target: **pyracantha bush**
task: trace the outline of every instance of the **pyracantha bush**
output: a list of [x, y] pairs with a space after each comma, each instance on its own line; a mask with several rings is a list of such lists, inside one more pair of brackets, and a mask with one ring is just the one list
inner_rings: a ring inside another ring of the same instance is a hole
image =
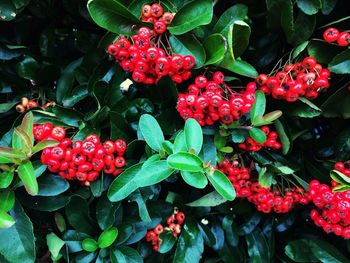
[[182, 262], [186, 263], [207, 262], [350, 262], [350, 98], [349, 3], [344, 0], [266, 0], [219, 1], [215, 0], [165, 0], [153, 2], [148, 0], [30, 1], [7, 0], [0, 3], [0, 258], [0, 262], [106, 262]]

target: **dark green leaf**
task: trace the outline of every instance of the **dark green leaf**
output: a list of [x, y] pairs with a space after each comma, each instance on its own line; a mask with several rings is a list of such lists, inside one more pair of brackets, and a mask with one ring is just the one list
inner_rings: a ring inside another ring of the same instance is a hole
[[210, 193], [205, 195], [198, 199], [187, 204], [185, 205], [192, 207], [208, 207], [217, 206], [221, 204], [226, 202], [227, 200], [220, 195], [217, 191], [214, 191]]
[[322, 115], [328, 118], [340, 117], [345, 119], [350, 118], [350, 107], [348, 106], [350, 103], [350, 93], [348, 89], [347, 85], [345, 85], [334, 93], [328, 97], [328, 98], [321, 106], [322, 111]]
[[211, 0], [196, 0], [198, 1], [193, 1], [182, 7], [176, 14], [171, 24], [168, 28], [169, 32], [175, 35], [180, 35], [185, 33], [201, 25], [206, 25], [210, 23], [212, 19], [213, 13], [213, 6]]
[[255, 100], [250, 112], [251, 120], [254, 120], [257, 116], [261, 115], [264, 115], [266, 107], [266, 101], [265, 94], [261, 91], [256, 91], [255, 94]]
[[236, 4], [229, 8], [222, 14], [217, 22], [214, 27], [213, 30], [214, 33], [223, 33], [228, 31], [231, 24], [232, 25], [235, 21], [240, 20], [245, 20], [247, 17], [248, 10], [247, 6], [246, 6], [242, 4]]
[[174, 245], [176, 240], [172, 233], [173, 232], [168, 231], [164, 231], [164, 232], [159, 235], [161, 236], [159, 236], [162, 241], [162, 242], [159, 248], [158, 252], [163, 254], [168, 252], [172, 249]]
[[14, 207], [15, 200], [15, 196], [13, 191], [9, 190], [6, 190], [0, 193], [0, 210], [7, 212], [12, 209], [13, 205]]
[[169, 40], [173, 51], [177, 54], [179, 54], [183, 56], [188, 55], [192, 55], [195, 59], [196, 63], [195, 68], [199, 68], [203, 66], [206, 60], [206, 54], [204, 48], [193, 34], [188, 34], [179, 36], [170, 35]]
[[34, 262], [36, 258], [35, 245], [35, 241], [33, 231], [33, 226], [28, 216], [27, 216], [18, 202], [17, 201], [10, 214], [16, 222], [9, 228], [4, 229], [0, 229], [0, 254], [4, 256], [8, 261], [13, 262], [17, 262], [30, 263]]
[[290, 150], [291, 148], [291, 139], [287, 134], [286, 130], [283, 124], [280, 120], [276, 120], [275, 123], [276, 131], [278, 132], [280, 141], [281, 141], [282, 147], [282, 151], [285, 156]]
[[330, 63], [329, 62], [328, 69], [332, 72], [338, 74], [349, 74], [350, 72], [350, 50], [346, 50], [342, 52], [334, 57]]
[[57, 175], [51, 174], [40, 177], [38, 180], [39, 189], [38, 196], [56, 196], [64, 192], [69, 188], [69, 184], [68, 181]]
[[116, 0], [92, 0], [88, 2], [88, 10], [91, 16], [95, 23], [111, 32], [121, 34], [132, 34], [132, 26], [136, 24], [140, 24], [140, 20], [136, 17], [122, 4]]
[[205, 65], [215, 64], [223, 59], [225, 54], [227, 50], [227, 46], [225, 38], [221, 35], [221, 34], [217, 33], [211, 35], [204, 40], [203, 45], [206, 52], [206, 61]]
[[115, 222], [116, 212], [119, 206], [119, 204], [110, 202], [106, 195], [103, 195], [103, 196], [99, 198], [96, 208], [96, 218], [99, 225], [102, 230], [106, 229], [113, 226], [114, 222]]
[[322, 7], [322, 3], [321, 0], [298, 0], [296, 1], [298, 6], [305, 14], [310, 15], [316, 14]]
[[237, 74], [248, 77], [252, 78], [256, 78], [258, 75], [258, 73], [254, 67], [247, 62], [242, 60], [236, 60], [234, 61], [230, 61], [230, 63], [226, 64], [221, 64], [220, 66]]
[[111, 259], [112, 263], [141, 263], [144, 261], [138, 252], [138, 251], [130, 247], [126, 246], [119, 246], [118, 249], [112, 250], [111, 257]]
[[18, 102], [9, 102], [7, 103], [1, 103], [0, 106], [0, 113], [6, 113], [8, 111], [14, 106], [18, 104]]
[[250, 27], [246, 22], [239, 20], [238, 20], [233, 23], [232, 34], [233, 40], [233, 44], [232, 49], [233, 47], [233, 53], [236, 58], [240, 57], [244, 52], [248, 46], [251, 32], [251, 28]]
[[16, 18], [16, 11], [17, 13], [16, 7], [13, 2], [14, 1], [9, 0], [5, 0], [0, 3], [0, 10], [2, 11], [1, 14], [0, 21], [8, 21], [12, 20]]
[[296, 240], [289, 242], [287, 246], [285, 246], [285, 253], [288, 257], [296, 262], [303, 262], [307, 263], [312, 262], [318, 262], [317, 258], [311, 253], [309, 243], [308, 241], [303, 239], [298, 239], [300, 240]]
[[260, 263], [269, 262], [270, 257], [274, 255], [269, 255], [269, 249], [268, 244], [262, 232], [258, 229], [256, 229], [251, 233], [247, 235], [246, 236], [247, 245], [248, 249], [248, 256], [249, 254], [251, 260], [257, 263]]

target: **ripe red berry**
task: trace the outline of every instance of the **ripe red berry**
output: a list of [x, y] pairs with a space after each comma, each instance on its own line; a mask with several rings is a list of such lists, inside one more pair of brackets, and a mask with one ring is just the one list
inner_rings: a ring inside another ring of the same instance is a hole
[[333, 42], [337, 41], [339, 35], [339, 31], [335, 28], [329, 28], [324, 31], [323, 37], [326, 42]]
[[338, 37], [337, 42], [339, 46], [348, 46], [350, 42], [350, 34], [347, 32], [343, 32], [341, 33], [340, 33]]
[[161, 34], [165, 32], [167, 28], [166, 24], [164, 24], [166, 23], [162, 21], [158, 21], [154, 23], [154, 30], [157, 34]]
[[53, 128], [51, 134], [52, 137], [57, 140], [60, 141], [65, 137], [66, 133], [65, 129], [63, 127], [57, 126]]
[[152, 5], [151, 8], [151, 14], [152, 16], [157, 18], [162, 16], [163, 14], [163, 9], [161, 5], [156, 3]]

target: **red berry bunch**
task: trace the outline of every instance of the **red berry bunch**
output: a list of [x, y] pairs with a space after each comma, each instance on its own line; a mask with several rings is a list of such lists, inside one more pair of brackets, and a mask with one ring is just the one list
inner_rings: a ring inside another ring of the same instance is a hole
[[177, 105], [177, 110], [183, 119], [193, 118], [197, 120], [200, 125], [213, 125], [217, 120], [225, 124], [229, 124], [236, 120], [240, 119], [242, 115], [248, 113], [254, 102], [255, 98], [254, 94], [255, 88], [248, 88], [239, 92], [233, 91], [231, 89], [224, 81], [224, 74], [218, 70], [212, 75], [212, 80], [208, 80], [204, 75], [197, 76], [193, 84], [189, 85], [186, 93], [179, 94]]
[[334, 165], [334, 169], [348, 176], [349, 178], [350, 176], [350, 159], [349, 161], [343, 162], [336, 162]]
[[168, 218], [166, 222], [167, 226], [165, 227], [164, 227], [160, 224], [157, 225], [153, 230], [149, 230], [146, 234], [145, 238], [147, 242], [151, 242], [153, 247], [153, 250], [158, 251], [162, 241], [159, 236], [164, 230], [167, 231], [171, 231], [174, 237], [177, 237], [181, 232], [181, 226], [183, 223], [185, 219], [185, 215], [183, 212], [179, 212], [176, 207], [173, 214]]
[[287, 188], [282, 192], [276, 189], [274, 191], [270, 188], [265, 188], [258, 183], [256, 178], [251, 178], [248, 168], [239, 167], [239, 163], [235, 160], [231, 163], [227, 160], [223, 160], [218, 166], [219, 170], [226, 174], [235, 188], [237, 197], [243, 198], [247, 198], [247, 200], [255, 205], [260, 212], [266, 213], [270, 213], [273, 211], [277, 213], [287, 213], [293, 209], [298, 204], [307, 204], [309, 201], [309, 195], [300, 187], [294, 187], [294, 186]]
[[96, 180], [102, 170], [106, 174], [118, 175], [122, 172], [121, 168], [124, 167], [126, 162], [123, 156], [126, 150], [126, 142], [120, 139], [114, 142], [109, 140], [101, 144], [99, 136], [92, 134], [87, 136], [84, 141], [79, 140], [73, 141], [69, 138], [65, 138], [65, 130], [61, 127], [54, 127], [49, 123], [39, 125], [34, 125], [34, 138], [39, 141], [46, 139], [53, 139], [59, 141], [58, 146], [44, 148], [41, 157], [41, 162], [48, 166], [48, 170], [54, 173], [58, 173], [63, 178], [70, 180], [77, 180], [88, 186], [90, 182]]
[[159, 34], [164, 33], [166, 30], [167, 26], [171, 23], [173, 19], [175, 14], [174, 13], [166, 12], [163, 13], [163, 9], [161, 5], [157, 3], [151, 4], [153, 5], [146, 4], [142, 7], [142, 11], [141, 20], [145, 22], [149, 22], [154, 24], [154, 31]]
[[[142, 12], [143, 14], [142, 19], [146, 18], [146, 16], [154, 22], [154, 31], [146, 27], [141, 27], [138, 31], [137, 35], [133, 35], [130, 40], [124, 37], [120, 37], [116, 42], [108, 46], [108, 53], [115, 58], [116, 62], [120, 64], [124, 71], [132, 73], [132, 78], [135, 82], [147, 84], [155, 84], [164, 76], [169, 75], [175, 83], [179, 83], [190, 78], [191, 74], [190, 70], [194, 67], [195, 63], [194, 57], [190, 55], [182, 56], [178, 54], [173, 54], [171, 47], [168, 48], [169, 50], [161, 48], [166, 46], [162, 43], [161, 35], [166, 31], [166, 25], [170, 23], [173, 16], [169, 13], [163, 13], [162, 8], [158, 3], [151, 6], [145, 5]], [[160, 20], [154, 21], [155, 17], [159, 18], [161, 16]], [[167, 36], [164, 37], [168, 40]], [[169, 15], [171, 15], [171, 20]]]
[[333, 233], [346, 239], [350, 239], [350, 191], [338, 192], [333, 192], [331, 188], [327, 185], [323, 184], [316, 180], [310, 181], [310, 188], [309, 192], [313, 202], [317, 209], [313, 209], [310, 213], [311, 218], [317, 226], [321, 226], [326, 233]]
[[348, 46], [350, 43], [350, 34], [347, 32], [339, 32], [339, 30], [335, 28], [329, 28], [324, 31], [323, 36], [324, 40], [329, 43], [336, 42], [340, 46]]
[[287, 65], [281, 70], [270, 76], [261, 73], [255, 80], [255, 82], [248, 83], [247, 87], [249, 86], [256, 87], [267, 95], [271, 94], [276, 99], [285, 100], [289, 102], [295, 102], [298, 98], [302, 96], [308, 99], [315, 99], [318, 95], [318, 93], [329, 88], [329, 84], [328, 79], [330, 75], [330, 71], [326, 68], [324, 68], [318, 63], [314, 57], [306, 57], [303, 61]]
[[277, 141], [279, 137], [278, 133], [274, 131], [270, 131], [270, 129], [268, 126], [264, 126], [260, 128], [266, 135], [267, 139], [265, 143], [260, 143], [256, 142], [252, 137], [246, 138], [246, 140], [242, 143], [238, 144], [238, 147], [244, 150], [252, 152], [256, 152], [260, 150], [262, 147], [266, 147], [275, 149], [279, 149], [282, 147], [281, 143]]

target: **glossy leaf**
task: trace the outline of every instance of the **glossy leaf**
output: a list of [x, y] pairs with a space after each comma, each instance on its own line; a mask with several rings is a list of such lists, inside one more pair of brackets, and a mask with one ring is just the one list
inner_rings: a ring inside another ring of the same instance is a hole
[[0, 209], [0, 231], [3, 228], [10, 228], [14, 223], [15, 225], [15, 220], [7, 213], [4, 211]]
[[193, 187], [201, 189], [205, 188], [208, 183], [208, 181], [204, 173], [200, 172], [193, 172], [181, 171], [181, 175], [184, 181], [189, 185]]
[[262, 143], [266, 142], [267, 138], [266, 135], [261, 129], [257, 128], [252, 128], [249, 130], [249, 134], [256, 142], [261, 143]]
[[185, 33], [199, 26], [208, 24], [211, 22], [213, 14], [213, 6], [211, 0], [196, 0], [198, 1], [193, 1], [182, 7], [176, 14], [171, 24], [168, 28], [170, 33], [176, 35], [180, 35]]
[[66, 243], [55, 234], [53, 233], [51, 233], [46, 236], [46, 238], [48, 247], [51, 254], [53, 258], [57, 258], [60, 252], [60, 251], [65, 244]]
[[227, 50], [227, 46], [225, 38], [220, 34], [216, 33], [211, 35], [204, 40], [203, 45], [206, 52], [206, 65], [214, 64], [222, 60]]
[[202, 148], [203, 142], [203, 138], [202, 129], [201, 127], [195, 119], [189, 118], [191, 119], [186, 120], [185, 124], [184, 131], [186, 142], [187, 149], [190, 151], [194, 150], [194, 153], [199, 154]]
[[0, 210], [7, 212], [12, 209], [13, 205], [14, 207], [15, 199], [15, 195], [13, 191], [9, 190], [6, 190], [0, 193]]
[[99, 247], [102, 248], [106, 248], [112, 245], [113, 243], [116, 239], [118, 235], [118, 231], [117, 228], [113, 227], [108, 229], [107, 229], [103, 231], [99, 237], [97, 242]]
[[298, 0], [296, 1], [298, 6], [305, 14], [310, 15], [316, 14], [321, 8], [322, 7], [322, 3], [321, 0]]
[[210, 193], [205, 195], [198, 199], [187, 204], [185, 205], [192, 207], [210, 207], [217, 206], [221, 204], [226, 202], [227, 200], [221, 195], [216, 191], [214, 191]]
[[220, 195], [221, 195], [227, 200], [231, 201], [235, 199], [236, 195], [236, 194], [235, 190], [227, 176], [220, 171], [216, 169], [212, 175], [208, 174], [207, 176], [210, 182]]
[[167, 159], [167, 163], [171, 168], [183, 171], [194, 172], [198, 172], [203, 170], [203, 164], [200, 158], [197, 156], [193, 154], [185, 152], [179, 152], [169, 156]]
[[94, 252], [98, 248], [98, 244], [97, 243], [94, 239], [90, 238], [85, 238], [82, 242], [82, 247], [85, 251], [90, 252]]
[[159, 236], [162, 241], [162, 242], [159, 248], [158, 252], [163, 254], [168, 252], [172, 249], [175, 244], [176, 239], [175, 238], [172, 233], [168, 231], [164, 231], [164, 232], [159, 235], [161, 236]]
[[329, 66], [328, 67], [331, 72], [338, 74], [349, 74], [350, 72], [350, 50], [346, 50], [341, 53], [335, 56], [329, 64]]
[[139, 187], [143, 187], [153, 185], [158, 183], [164, 180], [170, 176], [174, 171], [175, 170], [170, 167], [169, 167], [167, 162], [166, 160], [163, 160], [152, 163], [144, 168], [142, 168], [135, 179], [136, 185]]
[[156, 151], [160, 151], [162, 148], [162, 143], [165, 141], [163, 133], [158, 123], [154, 117], [148, 114], [145, 114], [141, 116], [139, 124], [139, 127], [144, 138], [146, 142], [152, 149]]
[[186, 139], [184, 131], [180, 131], [177, 135], [174, 142], [174, 153], [187, 151]]
[[45, 148], [50, 147], [54, 147], [58, 145], [59, 143], [58, 141], [54, 140], [45, 140], [41, 141], [34, 146], [32, 150], [32, 154], [38, 153], [39, 152]]
[[250, 112], [251, 120], [254, 120], [257, 116], [262, 115], [264, 115], [266, 107], [266, 101], [265, 94], [261, 91], [256, 91], [255, 94], [255, 100], [252, 107]]
[[56, 196], [64, 192], [69, 189], [69, 185], [68, 181], [57, 175], [51, 174], [40, 177], [38, 180], [38, 184], [39, 188], [38, 196]]
[[37, 180], [35, 176], [34, 169], [32, 163], [29, 161], [27, 161], [18, 166], [18, 174], [20, 178], [23, 183], [26, 190], [30, 195], [37, 195], [38, 193], [38, 184]]

